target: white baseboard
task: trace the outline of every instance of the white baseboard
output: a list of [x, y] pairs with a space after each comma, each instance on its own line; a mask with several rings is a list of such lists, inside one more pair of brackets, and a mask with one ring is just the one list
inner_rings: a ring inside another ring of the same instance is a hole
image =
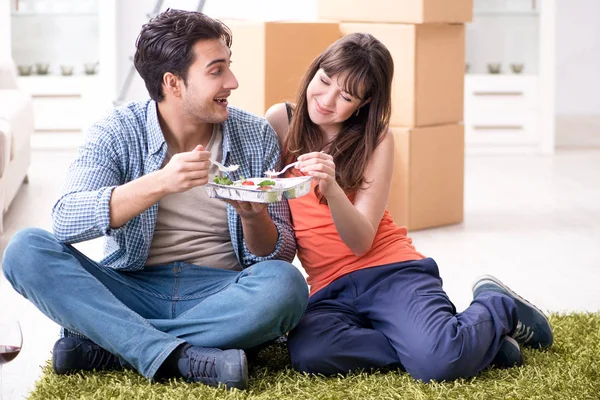
[[600, 148], [600, 114], [596, 115], [558, 115], [556, 118], [556, 148]]

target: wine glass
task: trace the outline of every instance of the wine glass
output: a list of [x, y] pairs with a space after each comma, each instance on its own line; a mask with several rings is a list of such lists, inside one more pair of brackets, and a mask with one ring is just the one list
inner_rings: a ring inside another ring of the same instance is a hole
[[16, 358], [21, 350], [22, 344], [22, 334], [20, 325], [18, 321], [9, 321], [5, 322], [0, 322], [0, 400], [3, 398], [2, 377], [2, 366]]

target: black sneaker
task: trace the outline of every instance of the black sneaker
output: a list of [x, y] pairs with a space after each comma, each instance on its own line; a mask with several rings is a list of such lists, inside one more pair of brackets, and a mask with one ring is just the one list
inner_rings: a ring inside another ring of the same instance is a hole
[[496, 278], [488, 274], [477, 279], [473, 287], [473, 298], [477, 297], [481, 293], [487, 291], [493, 291], [504, 294], [510, 297], [515, 301], [519, 320], [516, 327], [510, 336], [522, 345], [534, 348], [549, 348], [553, 343], [553, 332], [548, 320], [541, 310], [540, 310], [523, 298], [518, 295]]
[[110, 370], [122, 368], [119, 358], [88, 339], [72, 337], [65, 337], [60, 339], [55, 343], [52, 354], [52, 367], [56, 374], [66, 374], [82, 370], [88, 371], [95, 370]]
[[521, 351], [519, 345], [516, 340], [509, 336], [505, 336], [502, 340], [500, 344], [500, 348], [497, 354], [493, 360], [492, 365], [498, 368], [510, 368], [515, 366], [519, 366], [523, 365], [523, 359]]
[[188, 382], [198, 382], [213, 386], [225, 385], [227, 389], [236, 388], [242, 390], [246, 389], [248, 385], [248, 370], [246, 356], [243, 350], [222, 350], [214, 348], [206, 348], [194, 346], [190, 346], [184, 350], [183, 355], [178, 362], [178, 367], [181, 374]]

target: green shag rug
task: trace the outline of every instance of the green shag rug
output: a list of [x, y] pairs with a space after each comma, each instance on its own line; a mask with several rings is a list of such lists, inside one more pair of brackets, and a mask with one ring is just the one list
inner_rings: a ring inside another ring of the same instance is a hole
[[424, 384], [413, 380], [407, 373], [401, 371], [364, 373], [359, 372], [344, 376], [331, 377], [307, 376], [291, 370], [285, 345], [274, 345], [260, 352], [256, 361], [250, 368], [250, 389], [242, 391], [208, 387], [201, 384], [189, 384], [179, 380], [165, 383], [152, 383], [134, 371], [99, 373], [84, 373], [68, 376], [59, 376], [54, 374], [49, 364], [44, 367], [44, 373], [30, 396], [29, 400], [75, 399], [121, 400], [142, 399], [146, 400], [161, 399], [175, 400], [204, 399], [407, 399], [415, 400], [428, 399], [580, 399], [600, 399], [600, 313], [584, 314], [552, 314], [550, 320], [554, 329], [555, 341], [553, 348], [546, 351], [523, 350], [525, 365], [505, 370], [487, 369], [474, 378], [445, 383]]

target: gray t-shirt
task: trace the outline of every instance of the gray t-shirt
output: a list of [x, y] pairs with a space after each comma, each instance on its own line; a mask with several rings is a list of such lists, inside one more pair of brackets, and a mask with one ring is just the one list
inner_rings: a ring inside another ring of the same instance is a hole
[[[150, 266], [167, 264], [179, 261], [202, 266], [231, 270], [238, 270], [242, 269], [235, 254], [229, 231], [226, 204], [223, 200], [209, 198], [204, 187], [200, 186], [187, 191], [166, 196], [159, 201], [158, 215], [152, 242], [146, 265]], [[205, 150], [211, 151], [211, 159], [220, 162], [222, 157], [222, 133], [220, 124], [215, 124], [212, 136]], [[212, 165], [209, 171], [209, 182], [220, 172], [216, 166]], [[163, 166], [167, 164], [173, 155], [168, 149]]]

